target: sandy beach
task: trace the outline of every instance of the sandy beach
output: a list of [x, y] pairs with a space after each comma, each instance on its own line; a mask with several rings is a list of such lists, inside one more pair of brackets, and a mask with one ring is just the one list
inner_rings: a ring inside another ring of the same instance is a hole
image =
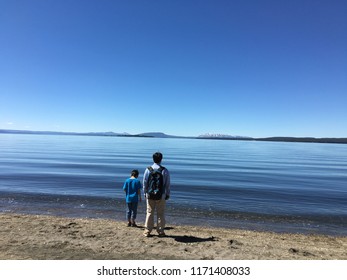
[[159, 237], [155, 234], [151, 237], [143, 237], [143, 224], [139, 223], [137, 228], [133, 227], [127, 227], [125, 222], [101, 219], [87, 219], [1, 213], [0, 218], [0, 259], [5, 260], [13, 259], [18, 260], [28, 259], [43, 260], [70, 260], [79, 259], [83, 260], [128, 259], [150, 259], [173, 260], [177, 259], [206, 260], [226, 260], [231, 259], [246, 260], [324, 260], [328, 259], [337, 260], [347, 260], [347, 237], [335, 237], [320, 235], [283, 234], [232, 229], [195, 227], [191, 226], [168, 226], [166, 230], [167, 237]]

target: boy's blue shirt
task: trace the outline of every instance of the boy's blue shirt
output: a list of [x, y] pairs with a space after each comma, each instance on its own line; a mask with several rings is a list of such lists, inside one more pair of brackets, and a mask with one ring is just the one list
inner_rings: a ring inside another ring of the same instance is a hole
[[126, 191], [126, 201], [127, 203], [138, 202], [138, 190], [141, 189], [141, 184], [139, 180], [135, 178], [133, 180], [132, 178], [128, 178], [125, 182], [122, 189]]

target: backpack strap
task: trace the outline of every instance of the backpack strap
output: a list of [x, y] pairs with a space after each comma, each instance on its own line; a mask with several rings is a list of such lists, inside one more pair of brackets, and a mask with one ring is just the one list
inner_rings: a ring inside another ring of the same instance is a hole
[[153, 166], [150, 166], [146, 168], [150, 171], [151, 174], [154, 170], [152, 167]]
[[[159, 170], [162, 174], [162, 171], [166, 169], [165, 167], [160, 165], [160, 167], [156, 170]], [[154, 170], [152, 167], [153, 166], [150, 166], [146, 168], [150, 171], [151, 174]]]
[[163, 170], [165, 170], [165, 167], [160, 165], [160, 168], [158, 170], [162, 173]]

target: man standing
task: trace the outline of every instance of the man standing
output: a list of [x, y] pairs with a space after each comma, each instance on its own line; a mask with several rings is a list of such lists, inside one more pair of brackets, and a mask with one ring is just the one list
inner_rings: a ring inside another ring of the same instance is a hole
[[170, 196], [170, 176], [169, 171], [160, 164], [164, 156], [159, 152], [153, 153], [153, 165], [147, 168], [144, 173], [143, 182], [143, 188], [147, 203], [147, 209], [145, 227], [144, 236], [149, 237], [154, 227], [154, 216], [156, 211], [157, 217], [157, 231], [160, 237], [165, 236], [165, 210], [166, 200], [168, 200]]

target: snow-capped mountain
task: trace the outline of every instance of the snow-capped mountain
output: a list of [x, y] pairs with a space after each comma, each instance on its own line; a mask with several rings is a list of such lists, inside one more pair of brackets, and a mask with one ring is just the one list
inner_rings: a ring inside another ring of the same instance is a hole
[[239, 136], [235, 136], [226, 134], [210, 133], [204, 133], [206, 134], [199, 135], [198, 138], [226, 138], [231, 139], [240, 138], [244, 139], [245, 138], [249, 138], [251, 137]]

